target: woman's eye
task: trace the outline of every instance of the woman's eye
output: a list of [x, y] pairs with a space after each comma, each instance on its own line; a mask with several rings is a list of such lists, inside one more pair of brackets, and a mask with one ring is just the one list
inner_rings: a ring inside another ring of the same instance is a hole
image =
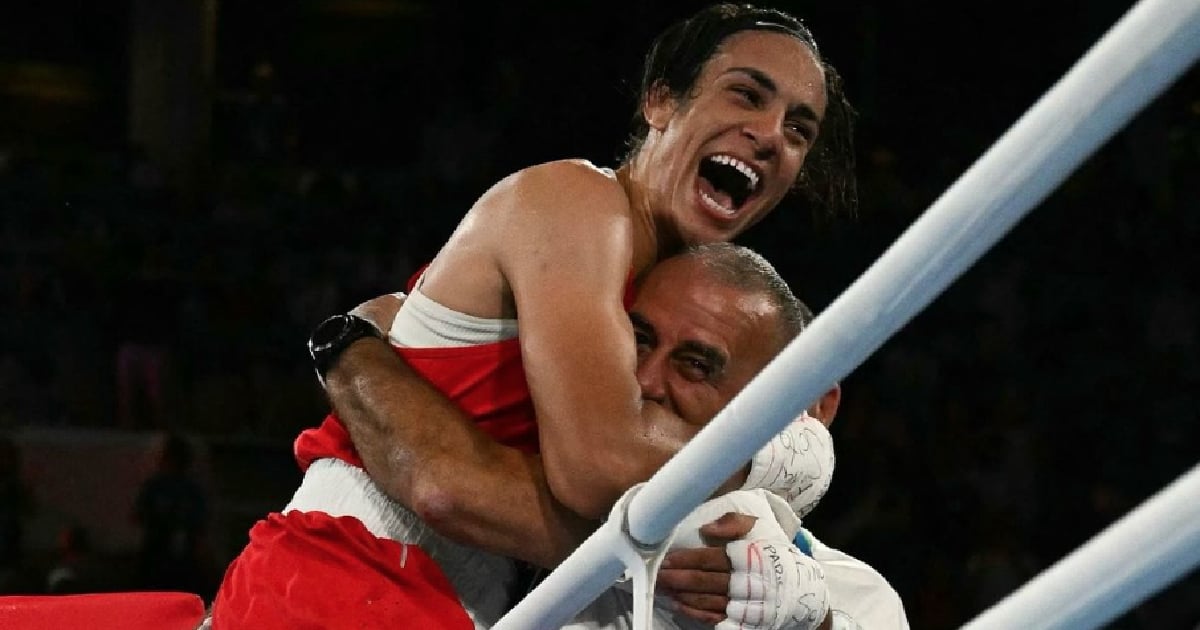
[[788, 132], [793, 135], [803, 139], [811, 144], [814, 136], [814, 132], [809, 125], [801, 123], [788, 123], [787, 126]]
[[757, 105], [762, 101], [758, 93], [753, 89], [739, 86], [733, 88], [733, 91], [750, 104]]

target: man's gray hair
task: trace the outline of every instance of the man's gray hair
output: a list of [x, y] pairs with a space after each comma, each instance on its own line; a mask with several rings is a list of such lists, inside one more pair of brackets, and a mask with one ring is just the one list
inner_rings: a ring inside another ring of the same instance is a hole
[[796, 297], [788, 285], [773, 266], [761, 255], [746, 247], [730, 243], [712, 243], [689, 246], [681, 255], [698, 260], [720, 281], [732, 287], [753, 293], [760, 293], [768, 297], [780, 312], [781, 338], [780, 349], [798, 335], [813, 320], [813, 314], [809, 307]]

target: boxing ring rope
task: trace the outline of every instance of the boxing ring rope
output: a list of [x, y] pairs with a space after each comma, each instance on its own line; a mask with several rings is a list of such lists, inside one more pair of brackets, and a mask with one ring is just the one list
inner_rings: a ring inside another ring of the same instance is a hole
[[1003, 630], [1034, 627], [1093, 628], [1110, 621], [1200, 564], [1200, 464], [1073, 552], [963, 627], [970, 630]]
[[[656, 549], [666, 541], [676, 525], [834, 382], [843, 378], [943, 291], [1095, 151], [1200, 58], [1200, 0], [1141, 0], [984, 154], [926, 212], [710, 423], [637, 492], [625, 495], [611, 518], [493, 628], [500, 630], [561, 627], [630, 568], [639, 609], [648, 603]], [[1171, 582], [1200, 561], [1200, 518], [1196, 518], [1196, 471], [1155, 499], [1147, 513], [1140, 510], [977, 620], [975, 628], [1081, 628], [1104, 623]], [[1110, 595], [1125, 587], [1125, 597], [1086, 597], [1092, 590]], [[1112, 565], [1137, 558], [1124, 572], [1108, 570]], [[1094, 572], [1103, 567], [1111, 583], [1103, 585]], [[1180, 499], [1190, 491], [1193, 505]], [[1089, 606], [1085, 612], [1065, 602]]]

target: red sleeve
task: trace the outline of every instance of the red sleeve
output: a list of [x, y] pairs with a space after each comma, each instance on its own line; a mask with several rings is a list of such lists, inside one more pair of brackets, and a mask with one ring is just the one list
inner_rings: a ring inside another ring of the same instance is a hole
[[347, 429], [337, 417], [332, 413], [327, 416], [319, 427], [304, 430], [294, 441], [294, 455], [301, 470], [305, 471], [316, 459], [335, 457], [349, 464], [365, 469], [362, 459], [354, 448]]

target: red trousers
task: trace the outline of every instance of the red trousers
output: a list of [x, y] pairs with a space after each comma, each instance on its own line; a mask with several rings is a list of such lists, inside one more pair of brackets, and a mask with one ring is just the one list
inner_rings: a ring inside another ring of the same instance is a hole
[[273, 513], [252, 527], [249, 544], [228, 568], [213, 605], [213, 630], [223, 630], [430, 629], [474, 630], [474, 626], [440, 566], [418, 547], [374, 536], [354, 517], [333, 517], [322, 512], [291, 512], [284, 514]]

